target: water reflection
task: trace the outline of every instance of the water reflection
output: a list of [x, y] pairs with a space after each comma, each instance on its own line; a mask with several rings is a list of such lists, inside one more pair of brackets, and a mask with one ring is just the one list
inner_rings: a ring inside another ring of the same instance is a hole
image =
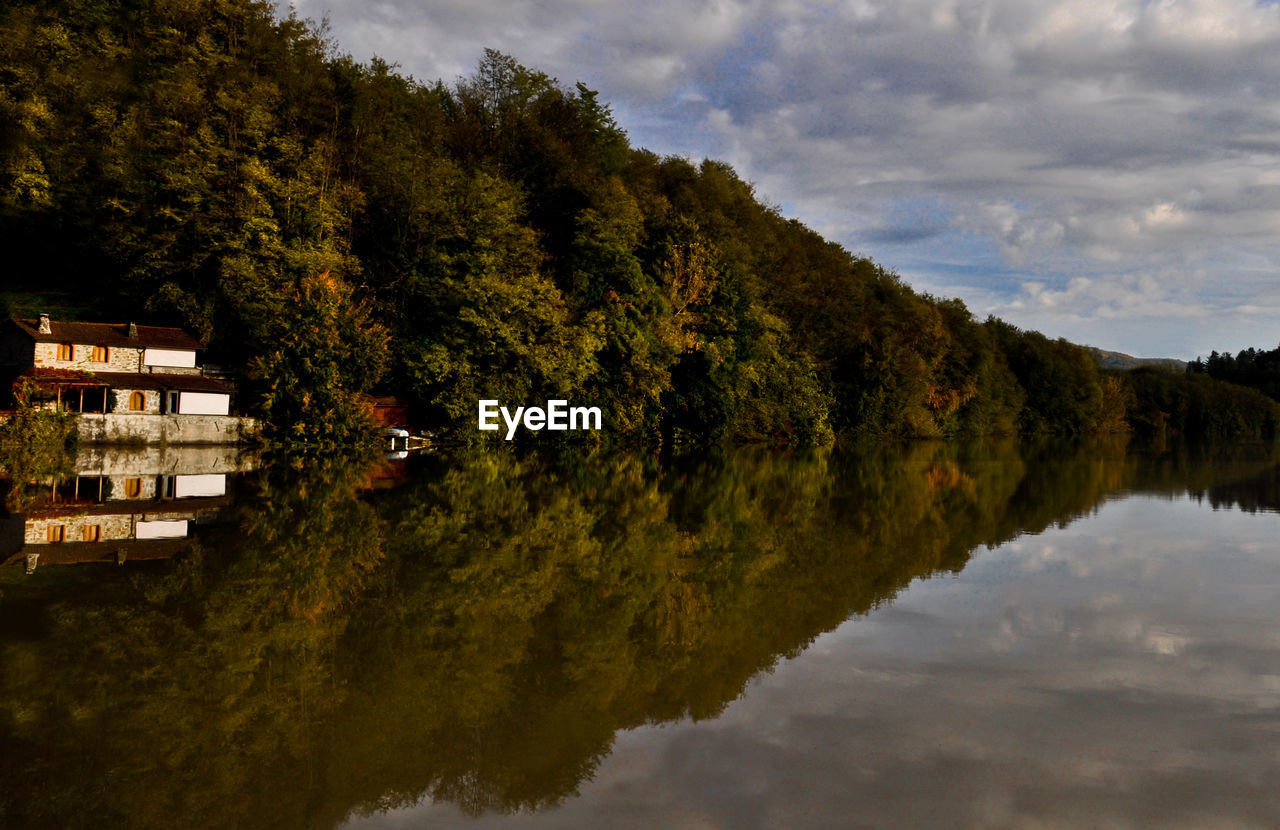
[[17, 511], [5, 517], [0, 527], [0, 566], [21, 563], [29, 574], [40, 565], [138, 561], [170, 558], [186, 549], [193, 525], [216, 521], [219, 513], [231, 503], [230, 479], [254, 466], [253, 457], [226, 446], [166, 448], [88, 447], [76, 455], [66, 476], [31, 482], [19, 482], [7, 500]]
[[890, 606], [847, 621], [751, 684], [715, 721], [646, 725], [620, 734], [577, 798], [535, 815], [469, 817], [448, 802], [350, 819], [350, 827], [614, 827], [1102, 827], [1135, 828], [1271, 827], [1275, 823], [1276, 731], [1280, 726], [1280, 627], [1273, 610], [1280, 584], [1274, 518], [1198, 510], [1186, 499], [1153, 499], [1144, 495], [1105, 504], [1096, 517], [975, 555], [961, 578], [917, 582]]
[[[1123, 442], [916, 445], [829, 456], [742, 451], [666, 464], [639, 454], [421, 457], [392, 468], [329, 461], [297, 467], [266, 466], [231, 482], [221, 495], [176, 496], [153, 512], [220, 498], [219, 520], [189, 525], [183, 556], [154, 568], [0, 568], [0, 754], [12, 761], [0, 804], [4, 826], [335, 826], [345, 821], [543, 821], [549, 826], [602, 826], [606, 814], [664, 827], [692, 802], [711, 826], [848, 825], [859, 795], [914, 807], [895, 815], [866, 813], [868, 826], [925, 826], [921, 811], [950, 817], [947, 788], [966, 777], [1026, 780], [1017, 766], [1071, 744], [1078, 765], [1098, 749], [1072, 721], [1121, 725], [1143, 702], [1112, 691], [1213, 675], [1224, 647], [1253, 655], [1230, 664], [1255, 684], [1232, 687], [1272, 729], [1277, 720], [1256, 707], [1280, 632], [1250, 626], [1256, 637], [1195, 638], [1233, 586], [1275, 587], [1274, 563], [1244, 557], [1234, 569], [1204, 566], [1206, 505], [1275, 510], [1277, 458], [1273, 448], [1128, 450]], [[1174, 541], [1213, 589], [1171, 597], [1159, 616], [1087, 611], [1126, 607], [1159, 584], [1161, 546]], [[1126, 686], [1126, 649], [1098, 645], [1135, 641], [1161, 660], [1192, 654], [1198, 669], [1174, 662], [1142, 684]], [[1052, 777], [999, 791], [1049, 802], [1081, 794]], [[1144, 763], [1104, 742], [1095, 779]], [[1178, 749], [1123, 729], [1135, 754]], [[1252, 758], [1257, 745], [1227, 728], [1228, 750]], [[154, 472], [158, 498], [185, 467]], [[1156, 732], [1178, 707], [1134, 721]], [[995, 733], [965, 727], [965, 718], [998, 720]], [[80, 477], [128, 475], [123, 461]], [[1110, 516], [1105, 547], [1089, 529]], [[963, 578], [915, 583], [920, 577], [964, 571]], [[1066, 701], [1050, 719], [1039, 704]]]

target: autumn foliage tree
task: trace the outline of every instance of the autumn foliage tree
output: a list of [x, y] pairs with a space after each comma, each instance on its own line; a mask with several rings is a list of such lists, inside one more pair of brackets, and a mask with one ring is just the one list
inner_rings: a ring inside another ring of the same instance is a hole
[[371, 432], [371, 421], [358, 396], [376, 383], [387, 365], [387, 332], [383, 326], [371, 320], [368, 306], [354, 299], [352, 289], [329, 271], [299, 279], [296, 285], [282, 293], [284, 301], [270, 327], [275, 346], [253, 360], [249, 374], [261, 393], [261, 411], [268, 425], [268, 438], [287, 448], [325, 451], [356, 443]]

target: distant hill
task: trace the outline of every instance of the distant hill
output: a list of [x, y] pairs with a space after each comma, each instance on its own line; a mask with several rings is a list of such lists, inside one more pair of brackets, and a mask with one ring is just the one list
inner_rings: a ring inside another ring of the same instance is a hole
[[1127, 370], [1142, 367], [1148, 367], [1165, 370], [1174, 373], [1185, 373], [1187, 366], [1187, 361], [1170, 358], [1140, 358], [1118, 352], [1102, 350], [1095, 347], [1087, 347], [1094, 359], [1101, 368], [1108, 369]]

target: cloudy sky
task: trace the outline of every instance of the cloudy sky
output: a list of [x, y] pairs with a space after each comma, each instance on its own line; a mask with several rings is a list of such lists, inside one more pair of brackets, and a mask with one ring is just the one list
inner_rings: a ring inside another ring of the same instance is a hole
[[362, 60], [377, 54], [422, 80], [453, 79], [472, 72], [484, 47], [496, 48], [569, 84], [579, 80], [600, 91], [635, 144], [666, 154], [725, 159], [785, 213], [895, 270], [920, 290], [962, 298], [979, 317], [992, 312], [1022, 326], [1137, 355], [1182, 357], [1280, 342], [1280, 6], [1246, 0], [754, 0], [293, 0], [301, 17], [328, 18], [340, 46]]

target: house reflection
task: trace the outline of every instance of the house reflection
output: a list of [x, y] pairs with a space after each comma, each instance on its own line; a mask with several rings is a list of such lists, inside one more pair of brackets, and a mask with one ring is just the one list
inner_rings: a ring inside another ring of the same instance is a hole
[[41, 565], [138, 561], [170, 558], [187, 548], [194, 526], [216, 522], [220, 513], [234, 501], [234, 484], [237, 474], [253, 468], [255, 460], [226, 445], [202, 447], [90, 448], [78, 455], [73, 476], [29, 488], [25, 511], [6, 518], [0, 533], [0, 565], [23, 565], [29, 574]]

